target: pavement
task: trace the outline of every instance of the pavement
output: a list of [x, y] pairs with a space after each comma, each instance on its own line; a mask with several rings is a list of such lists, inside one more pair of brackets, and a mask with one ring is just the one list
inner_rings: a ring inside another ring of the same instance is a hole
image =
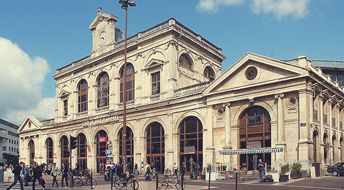
[[[274, 183], [265, 182], [263, 183], [256, 180], [246, 181], [238, 181], [237, 186], [239, 190], [250, 190], [254, 189], [271, 190], [312, 190], [310, 189], [319, 190], [335, 190], [340, 189], [344, 190], [344, 177], [324, 176], [323, 177], [313, 178], [305, 178], [287, 181], [282, 183], [278, 182], [272, 182]], [[211, 180], [210, 189], [219, 190], [226, 190], [235, 189], [236, 185], [235, 179], [226, 180], [212, 181]], [[194, 180], [186, 179], [186, 190], [197, 190], [208, 189], [209, 181], [203, 180]], [[139, 176], [135, 179], [137, 179], [139, 183], [139, 190], [154, 190], [156, 181], [145, 181], [143, 176]], [[104, 181], [104, 177], [98, 175], [94, 176], [97, 182], [96, 190], [110, 190], [111, 188], [110, 182]], [[51, 183], [50, 178], [46, 183], [46, 190], [69, 190], [72, 188], [66, 187], [61, 188], [59, 187], [50, 187]], [[12, 183], [0, 183], [0, 189], [5, 189]], [[42, 187], [36, 183], [36, 190], [42, 190]], [[20, 185], [18, 184], [11, 189], [20, 189]], [[23, 188], [26, 190], [32, 189], [29, 182], [30, 186]], [[90, 189], [86, 187], [79, 188], [75, 187], [74, 189], [86, 189]], [[123, 188], [123, 190], [132, 189], [130, 188]]]

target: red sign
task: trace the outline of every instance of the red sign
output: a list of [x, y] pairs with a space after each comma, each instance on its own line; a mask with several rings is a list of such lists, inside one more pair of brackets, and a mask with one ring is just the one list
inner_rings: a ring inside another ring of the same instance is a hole
[[250, 142], [246, 142], [246, 148], [250, 149], [251, 148], [261, 148], [262, 146], [261, 141], [248, 141]]
[[99, 142], [106, 142], [106, 138], [104, 137], [99, 137]]
[[185, 146], [184, 149], [184, 154], [195, 154], [195, 146]]

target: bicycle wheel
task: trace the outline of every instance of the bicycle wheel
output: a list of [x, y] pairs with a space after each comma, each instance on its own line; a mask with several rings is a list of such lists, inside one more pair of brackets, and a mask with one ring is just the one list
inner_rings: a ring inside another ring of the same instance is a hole
[[[86, 186], [91, 189], [93, 189], [97, 186], [97, 182], [94, 178], [90, 178], [86, 180]], [[92, 181], [92, 185], [91, 187], [91, 183]]]
[[[135, 190], [138, 190], [139, 188], [139, 184], [136, 180], [132, 179], [128, 181], [129, 186]], [[135, 183], [135, 187], [134, 189], [134, 185]]]
[[79, 188], [81, 188], [83, 185], [83, 181], [79, 178], [75, 178], [73, 182], [73, 186]]
[[119, 178], [115, 178], [115, 180], [113, 182], [113, 186], [117, 189], [122, 189], [123, 187], [123, 183]]

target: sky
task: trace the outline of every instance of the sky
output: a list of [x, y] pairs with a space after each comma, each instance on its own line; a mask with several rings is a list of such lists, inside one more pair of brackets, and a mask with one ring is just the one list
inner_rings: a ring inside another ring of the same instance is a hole
[[[172, 17], [218, 47], [222, 48], [222, 52], [226, 59], [223, 63], [223, 73], [248, 52], [251, 52], [281, 60], [293, 59], [304, 54], [309, 60], [335, 60], [344, 61], [344, 19], [344, 0], [134, 0], [137, 6], [129, 9], [128, 14], [128, 37], [167, 20]], [[0, 0], [0, 118], [20, 125], [28, 114], [41, 119], [53, 118], [55, 113], [55, 82], [53, 76], [57, 69], [89, 55], [92, 49], [92, 33], [88, 28], [97, 13], [97, 7], [102, 7], [103, 12], [119, 17], [116, 27], [124, 30], [125, 18], [125, 11], [121, 7], [117, 0], [10, 0]]]

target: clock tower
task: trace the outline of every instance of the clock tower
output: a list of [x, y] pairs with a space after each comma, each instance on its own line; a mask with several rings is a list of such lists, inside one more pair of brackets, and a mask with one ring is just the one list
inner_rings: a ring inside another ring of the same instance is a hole
[[98, 7], [98, 13], [96, 17], [89, 27], [89, 28], [92, 32], [93, 40], [93, 45], [92, 54], [97, 55], [101, 54], [103, 52], [107, 51], [112, 48], [113, 48], [116, 41], [115, 37], [116, 31], [115, 24], [118, 20], [118, 17], [115, 16], [110, 14], [104, 13], [102, 12], [102, 8]]

